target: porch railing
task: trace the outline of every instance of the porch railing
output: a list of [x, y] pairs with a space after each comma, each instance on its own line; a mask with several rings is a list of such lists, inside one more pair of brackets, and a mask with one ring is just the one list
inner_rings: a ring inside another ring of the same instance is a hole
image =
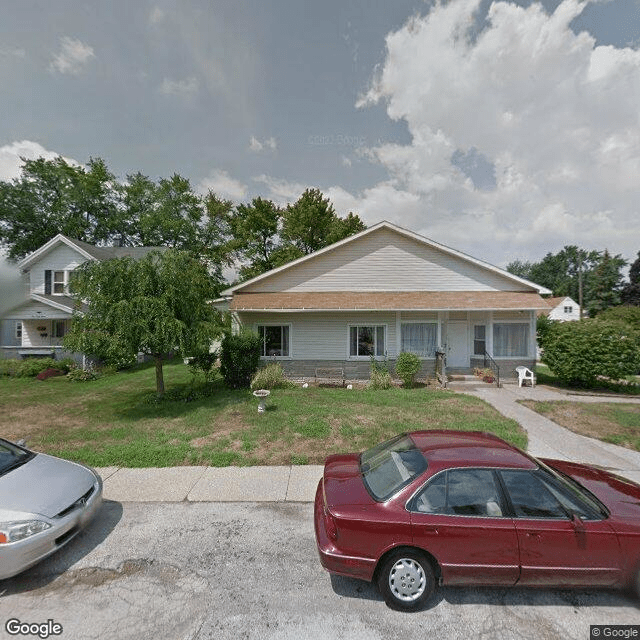
[[485, 349], [484, 354], [484, 365], [483, 363], [484, 368], [489, 368], [495, 372], [496, 384], [499, 389], [500, 385], [500, 372], [499, 367], [495, 361], [489, 353]]

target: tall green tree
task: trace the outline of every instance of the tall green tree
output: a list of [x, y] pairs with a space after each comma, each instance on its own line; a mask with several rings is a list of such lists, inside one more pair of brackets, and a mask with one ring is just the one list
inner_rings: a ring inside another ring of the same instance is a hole
[[9, 259], [19, 259], [38, 248], [58, 233], [91, 243], [109, 242], [114, 236], [113, 230], [119, 215], [115, 178], [101, 159], [91, 159], [86, 168], [67, 163], [62, 157], [52, 159], [25, 160], [20, 177], [9, 182], [0, 182], [0, 244], [7, 248]]
[[64, 338], [64, 344], [68, 349], [109, 361], [134, 358], [139, 351], [152, 357], [156, 367], [156, 386], [158, 397], [164, 394], [163, 363], [174, 350], [184, 357], [207, 352], [211, 343], [222, 331], [222, 321], [209, 303], [219, 293], [220, 285], [211, 278], [207, 268], [190, 253], [178, 250], [169, 250], [164, 252], [153, 252], [137, 261], [127, 257], [100, 262], [87, 262], [76, 270], [71, 285], [72, 294], [80, 301], [71, 330]]
[[282, 209], [269, 200], [254, 198], [251, 203], [239, 205], [229, 218], [229, 234], [231, 238], [227, 246], [230, 254], [240, 263], [239, 278], [243, 281], [313, 252], [365, 229], [365, 225], [357, 214], [349, 213], [344, 219], [337, 215], [330, 201], [317, 189], [307, 189], [295, 203]]
[[621, 300], [622, 304], [636, 306], [640, 306], [640, 252], [638, 252], [638, 258], [631, 264], [629, 275], [629, 281], [623, 288], [621, 294]]
[[611, 307], [619, 305], [621, 301], [621, 292], [623, 284], [623, 277], [620, 270], [626, 265], [626, 261], [620, 256], [611, 256], [606, 248], [601, 256], [597, 265], [593, 272], [590, 280], [589, 297], [587, 308], [590, 316], [594, 317], [599, 313]]

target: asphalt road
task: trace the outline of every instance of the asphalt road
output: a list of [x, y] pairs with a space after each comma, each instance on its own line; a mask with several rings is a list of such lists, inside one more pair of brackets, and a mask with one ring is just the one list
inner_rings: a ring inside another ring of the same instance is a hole
[[0, 583], [0, 638], [39, 637], [10, 635], [4, 625], [12, 618], [24, 623], [58, 623], [63, 633], [49, 638], [76, 639], [144, 640], [269, 639], [347, 640], [405, 638], [565, 639], [588, 640], [590, 624], [640, 624], [639, 604], [621, 593], [593, 590], [576, 591], [448, 588], [439, 590], [424, 610], [409, 614], [389, 610], [373, 586], [354, 580], [330, 577], [319, 565], [313, 536], [312, 503], [120, 503], [106, 500], [97, 519], [66, 549], [18, 577]]

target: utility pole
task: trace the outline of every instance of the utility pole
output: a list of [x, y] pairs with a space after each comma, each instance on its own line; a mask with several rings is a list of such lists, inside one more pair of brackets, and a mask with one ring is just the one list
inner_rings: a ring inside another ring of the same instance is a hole
[[579, 248], [578, 253], [578, 280], [579, 292], [578, 290], [579, 298], [579, 319], [582, 320], [583, 318], [583, 290], [582, 267], [582, 252]]

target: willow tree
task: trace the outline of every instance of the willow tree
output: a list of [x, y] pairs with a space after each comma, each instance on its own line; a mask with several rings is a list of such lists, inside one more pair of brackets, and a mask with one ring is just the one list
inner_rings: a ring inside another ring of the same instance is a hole
[[156, 386], [159, 397], [164, 394], [163, 364], [172, 353], [189, 356], [208, 351], [212, 341], [221, 331], [220, 319], [209, 303], [218, 294], [219, 284], [210, 276], [206, 267], [188, 252], [173, 249], [162, 252], [155, 251], [138, 260], [126, 257], [100, 262], [87, 262], [75, 271], [70, 290], [78, 302], [71, 331], [65, 336], [64, 343], [67, 348], [110, 362], [133, 358], [140, 352], [154, 358], [156, 369]]

